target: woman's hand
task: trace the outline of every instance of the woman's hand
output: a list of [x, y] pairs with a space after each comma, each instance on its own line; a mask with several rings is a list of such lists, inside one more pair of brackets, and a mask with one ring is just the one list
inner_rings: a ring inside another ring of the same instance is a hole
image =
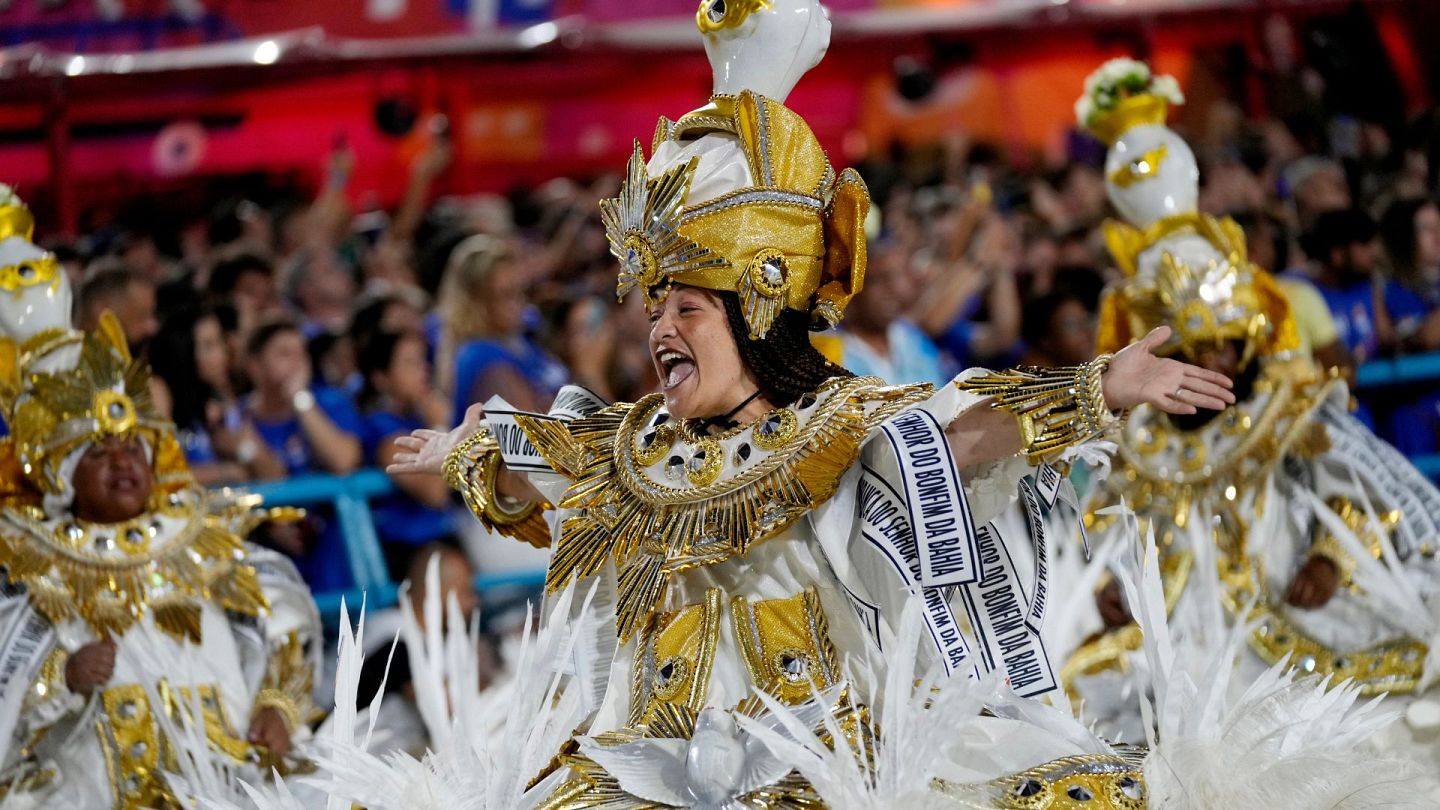
[[1169, 338], [1171, 331], [1167, 325], [1153, 330], [1143, 339], [1126, 347], [1116, 354], [1102, 379], [1104, 396], [1108, 406], [1118, 411], [1147, 403], [1165, 412], [1173, 414], [1194, 414], [1201, 408], [1220, 410], [1235, 402], [1232, 381], [1224, 375], [1175, 360], [1156, 357], [1153, 352]]
[[396, 452], [385, 471], [391, 474], [425, 473], [441, 475], [446, 458], [459, 444], [479, 430], [484, 414], [483, 405], [475, 404], [468, 409], [462, 422], [449, 432], [421, 429], [415, 431], [409, 436], [401, 436], [395, 440]]

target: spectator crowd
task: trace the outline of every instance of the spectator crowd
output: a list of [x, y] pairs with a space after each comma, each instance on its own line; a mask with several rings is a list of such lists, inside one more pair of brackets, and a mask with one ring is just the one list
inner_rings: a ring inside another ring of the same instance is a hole
[[[308, 199], [227, 199], [190, 221], [162, 227], [141, 218], [98, 224], [79, 241], [51, 244], [78, 291], [77, 324], [89, 328], [107, 308], [117, 314], [135, 353], [148, 357], [157, 374], [154, 394], [178, 427], [197, 478], [208, 486], [269, 480], [306, 473], [343, 474], [387, 464], [398, 437], [420, 427], [449, 428], [466, 406], [498, 395], [520, 408], [543, 410], [561, 385], [578, 382], [608, 399], [634, 399], [656, 384], [645, 340], [649, 326], [639, 297], [615, 304], [615, 274], [596, 202], [618, 192], [618, 176], [559, 181], [501, 196], [436, 199], [433, 184], [450, 168], [450, 147], [437, 139], [417, 158], [398, 205], [389, 211], [351, 207], [349, 155], [331, 154], [323, 186]], [[839, 332], [815, 337], [823, 349], [853, 371], [897, 382], [941, 382], [965, 366], [1070, 365], [1093, 354], [1098, 302], [1106, 284], [1118, 280], [1099, 227], [1109, 214], [1099, 148], [1076, 137], [1068, 159], [1051, 167], [961, 139], [869, 157], [858, 166], [870, 185], [874, 209], [865, 293], [854, 301]], [[1398, 130], [1334, 115], [1246, 120], [1222, 100], [1203, 131], [1186, 130], [1202, 165], [1202, 210], [1235, 217], [1247, 230], [1250, 260], [1280, 276], [1310, 352], [1343, 372], [1374, 358], [1440, 349], [1440, 210], [1435, 201], [1440, 163], [1440, 117], [1424, 114]], [[437, 478], [396, 477], [396, 493], [375, 507], [387, 561], [397, 581], [411, 568], [415, 550], [456, 535], [451, 495]], [[1409, 453], [1435, 452], [1440, 393], [1368, 414], [1381, 434]], [[324, 532], [312, 527], [268, 538], [302, 559]]]

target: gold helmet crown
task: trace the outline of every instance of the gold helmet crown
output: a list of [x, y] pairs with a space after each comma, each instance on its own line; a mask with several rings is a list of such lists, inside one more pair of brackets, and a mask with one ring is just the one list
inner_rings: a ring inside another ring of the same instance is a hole
[[655, 134], [652, 151], [668, 141], [677, 143], [702, 135], [719, 134], [737, 140], [753, 184], [695, 204], [686, 205], [699, 160], [691, 158], [650, 178], [637, 141], [618, 197], [600, 202], [610, 250], [620, 263], [618, 297], [640, 288], [649, 308], [675, 283], [738, 293], [751, 339], [763, 338], [784, 307], [811, 315], [812, 329], [827, 329], [837, 324], [852, 297], [862, 288], [866, 265], [864, 223], [870, 201], [864, 181], [851, 169], [837, 175], [805, 120], [781, 103], [746, 90], [735, 96], [716, 96], [709, 105], [674, 122], [661, 118]]

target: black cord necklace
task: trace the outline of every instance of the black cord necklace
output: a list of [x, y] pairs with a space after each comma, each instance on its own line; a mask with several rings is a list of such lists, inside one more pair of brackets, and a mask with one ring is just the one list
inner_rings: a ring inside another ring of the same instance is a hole
[[738, 422], [733, 417], [761, 395], [761, 391], [757, 390], [729, 411], [721, 416], [699, 419], [699, 424], [705, 429], [701, 432], [708, 432], [713, 429], [717, 428], [722, 432], [739, 426]]

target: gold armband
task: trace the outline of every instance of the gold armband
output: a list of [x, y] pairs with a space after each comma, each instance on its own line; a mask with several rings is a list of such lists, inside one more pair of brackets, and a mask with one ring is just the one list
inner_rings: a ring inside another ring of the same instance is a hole
[[265, 708], [272, 708], [279, 712], [291, 734], [320, 715], [313, 703], [313, 671], [298, 633], [293, 631], [270, 651], [266, 672], [252, 705], [252, 717]]
[[280, 714], [285, 723], [287, 729], [292, 733], [305, 724], [301, 708], [291, 696], [277, 689], [262, 689], [254, 700], [253, 713], [257, 714], [267, 708], [274, 709]]
[[993, 398], [995, 407], [1012, 413], [1018, 421], [1024, 454], [1034, 462], [1094, 437], [1103, 431], [1114, 418], [1104, 400], [1102, 377], [1113, 357], [1107, 354], [1081, 366], [1049, 369], [1026, 367], [1004, 372], [988, 374], [954, 382], [960, 390]]
[[1307, 558], [1318, 558], [1328, 560], [1335, 566], [1339, 585], [1348, 588], [1352, 587], [1356, 561], [1345, 549], [1340, 541], [1333, 534], [1325, 533], [1312, 544]]
[[529, 503], [517, 512], [509, 512], [501, 508], [495, 487], [500, 465], [499, 446], [487, 428], [482, 428], [455, 448], [447, 457], [443, 469], [445, 482], [461, 494], [467, 506], [487, 528], [500, 534], [520, 540], [538, 548], [548, 547], [551, 540], [550, 529], [543, 516], [544, 504]]

